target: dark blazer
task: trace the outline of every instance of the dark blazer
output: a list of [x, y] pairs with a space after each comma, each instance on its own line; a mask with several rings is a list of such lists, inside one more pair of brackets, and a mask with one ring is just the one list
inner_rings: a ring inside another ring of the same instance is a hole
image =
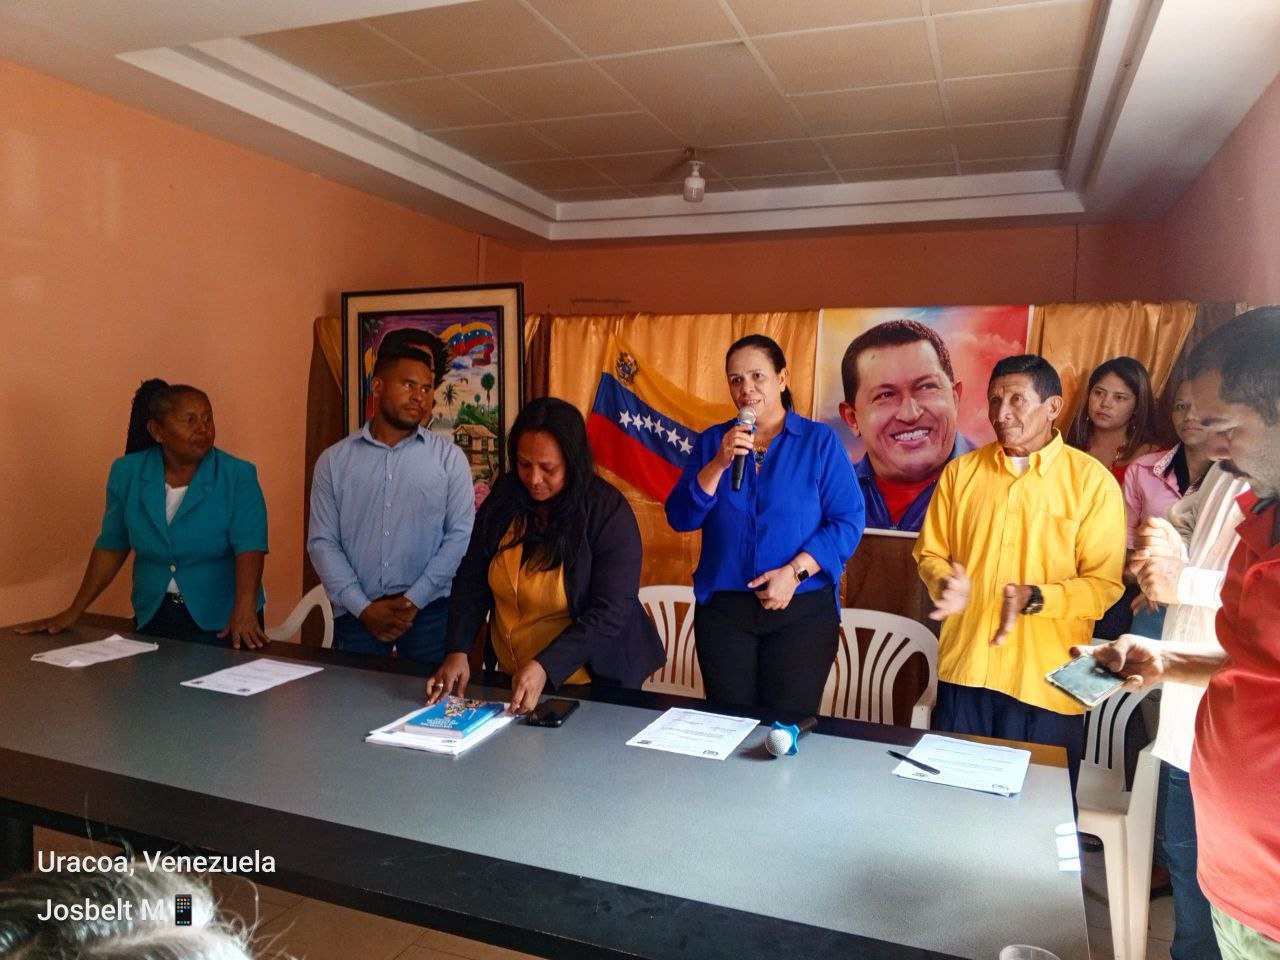
[[[572, 531], [564, 565], [564, 585], [573, 622], [535, 658], [545, 669], [551, 686], [558, 686], [584, 665], [594, 682], [639, 689], [644, 679], [665, 663], [665, 650], [656, 629], [638, 599], [643, 546], [634, 514], [625, 497], [608, 482], [594, 475], [585, 500], [585, 516]], [[468, 652], [483, 621], [493, 608], [493, 596], [488, 584], [488, 569], [496, 551], [486, 544], [485, 529], [491, 506], [512, 484], [522, 482], [513, 474], [505, 474], [497, 480], [489, 497], [477, 513], [469, 547], [452, 583], [446, 646], [447, 652]]]

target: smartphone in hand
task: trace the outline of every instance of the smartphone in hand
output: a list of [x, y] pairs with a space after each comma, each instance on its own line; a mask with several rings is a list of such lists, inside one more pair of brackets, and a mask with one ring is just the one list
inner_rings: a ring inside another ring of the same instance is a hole
[[1084, 654], [1046, 675], [1046, 680], [1086, 707], [1091, 709], [1123, 686], [1123, 678], [1101, 666], [1091, 655]]

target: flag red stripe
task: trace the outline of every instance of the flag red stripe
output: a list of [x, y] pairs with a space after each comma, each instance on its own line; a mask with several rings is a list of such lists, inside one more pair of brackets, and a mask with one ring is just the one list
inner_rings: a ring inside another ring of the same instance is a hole
[[663, 458], [652, 452], [637, 440], [632, 438], [610, 421], [598, 414], [592, 413], [587, 419], [587, 432], [590, 445], [597, 462], [622, 477], [661, 504], [679, 479], [680, 470]]

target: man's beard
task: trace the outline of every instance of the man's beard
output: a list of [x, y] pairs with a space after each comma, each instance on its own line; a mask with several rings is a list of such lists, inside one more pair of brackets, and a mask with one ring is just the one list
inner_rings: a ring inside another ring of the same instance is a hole
[[397, 429], [404, 430], [412, 430], [418, 427], [420, 424], [419, 418], [403, 417], [395, 411], [384, 409], [380, 411], [384, 420]]
[[1225, 459], [1218, 462], [1224, 471], [1234, 477], [1245, 480], [1250, 484], [1251, 492], [1262, 501], [1273, 499], [1280, 495], [1280, 483], [1268, 482], [1253, 476], [1243, 471], [1230, 460]]

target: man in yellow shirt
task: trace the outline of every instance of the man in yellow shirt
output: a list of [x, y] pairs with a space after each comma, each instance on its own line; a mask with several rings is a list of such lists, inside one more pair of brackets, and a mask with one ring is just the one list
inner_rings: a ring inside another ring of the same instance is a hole
[[1046, 682], [1045, 675], [1070, 660], [1070, 647], [1090, 642], [1094, 622], [1122, 594], [1126, 526], [1121, 487], [1097, 459], [1065, 444], [1053, 425], [1063, 409], [1061, 382], [1055, 369], [1041, 357], [1021, 354], [997, 362], [988, 387], [988, 415], [998, 440], [949, 463], [941, 475], [914, 551], [919, 573], [937, 606], [931, 617], [944, 621], [939, 644], [939, 684], [933, 729], [1060, 746], [1067, 750], [1073, 793], [1083, 746], [1083, 706]]

